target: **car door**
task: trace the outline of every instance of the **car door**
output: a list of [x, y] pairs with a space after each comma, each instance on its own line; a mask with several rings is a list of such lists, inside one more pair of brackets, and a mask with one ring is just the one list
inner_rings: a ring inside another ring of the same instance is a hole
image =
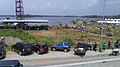
[[59, 50], [63, 50], [64, 48], [63, 47], [63, 43], [61, 41], [57, 46], [58, 51]]
[[39, 49], [39, 45], [36, 44], [34, 47], [34, 51], [37, 52]]

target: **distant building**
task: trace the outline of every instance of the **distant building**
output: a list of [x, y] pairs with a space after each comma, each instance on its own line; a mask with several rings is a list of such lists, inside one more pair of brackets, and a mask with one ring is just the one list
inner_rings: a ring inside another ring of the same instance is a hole
[[120, 24], [120, 19], [106, 19], [103, 21], [98, 21], [98, 23], [103, 23], [116, 24]]

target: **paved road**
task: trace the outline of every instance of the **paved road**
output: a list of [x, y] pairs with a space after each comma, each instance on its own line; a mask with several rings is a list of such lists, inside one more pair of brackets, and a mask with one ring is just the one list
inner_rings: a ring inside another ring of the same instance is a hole
[[[16, 60], [14, 59], [19, 60], [31, 60], [35, 59], [33, 60], [40, 59], [53, 58], [67, 57], [76, 57], [76, 55], [74, 55], [74, 51], [72, 51], [65, 53], [61, 51], [56, 51], [54, 52], [50, 51], [49, 53], [45, 54], [39, 55], [36, 53], [35, 53], [31, 55], [25, 56], [21, 56], [18, 54], [14, 52], [11, 52], [11, 51], [7, 53], [7, 56], [5, 60]], [[85, 57], [94, 56], [98, 56], [109, 55], [111, 52], [111, 50], [106, 50], [105, 52], [99, 53], [101, 52], [87, 51], [87, 52], [85, 56]]]
[[120, 58], [112, 58], [114, 59], [110, 59], [96, 60], [92, 61], [80, 62], [75, 62], [77, 63], [73, 62], [74, 63], [61, 64], [54, 65], [44, 66], [42, 67], [120, 67]]
[[35, 53], [31, 55], [25, 56], [21, 56], [15, 53], [16, 52], [11, 52], [11, 51], [7, 53], [7, 55], [6, 59], [3, 60], [20, 60], [20, 61], [24, 66], [25, 67], [38, 67], [51, 65], [58, 64], [63, 64], [72, 63], [77, 62], [75, 63], [80, 62], [91, 61], [96, 60], [110, 58], [117, 58], [113, 56], [109, 57], [111, 56], [107, 56], [111, 53], [111, 50], [106, 50], [105, 52], [99, 53], [101, 52], [87, 51], [87, 52], [85, 56], [83, 57], [81, 57], [73, 54], [75, 53], [72, 51], [71, 51], [67, 53], [61, 52], [63, 51], [59, 52], [58, 51], [54, 52], [51, 52], [51, 51], [47, 54], [39, 55]]
[[[48, 59], [46, 60], [47, 59], [44, 60], [38, 61], [28, 62], [32, 64], [28, 64], [27, 62], [25, 63], [26, 62], [22, 62], [26, 64], [23, 65], [26, 67], [80, 67], [81, 64], [86, 64], [87, 66], [87, 63], [91, 63], [100, 62], [105, 63], [106, 61], [110, 61], [117, 58], [117, 60], [120, 64], [120, 56], [100, 56], [96, 57], [85, 57], [83, 58], [79, 57], [71, 58], [73, 57], [65, 58], [60, 58]], [[99, 67], [97, 66], [93, 65], [95, 66], [93, 67]], [[90, 67], [89, 65], [88, 67]]]

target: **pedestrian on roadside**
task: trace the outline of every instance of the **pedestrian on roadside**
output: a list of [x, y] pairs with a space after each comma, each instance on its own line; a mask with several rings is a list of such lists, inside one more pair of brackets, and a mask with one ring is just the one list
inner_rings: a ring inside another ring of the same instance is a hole
[[114, 45], [114, 47], [118, 48], [118, 45], [117, 45], [119, 41], [120, 40], [117, 40]]
[[106, 51], [105, 50], [106, 48], [106, 44], [104, 42], [102, 45], [102, 50]]
[[4, 36], [0, 38], [1, 39], [1, 43], [5, 45], [5, 37]]
[[111, 47], [111, 43], [109, 38], [108, 43], [108, 49], [112, 48]]
[[93, 49], [96, 53], [97, 49], [97, 43], [95, 42], [93, 46]]

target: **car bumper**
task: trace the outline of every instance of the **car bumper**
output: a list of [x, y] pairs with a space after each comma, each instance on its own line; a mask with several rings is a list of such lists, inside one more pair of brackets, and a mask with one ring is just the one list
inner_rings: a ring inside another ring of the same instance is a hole
[[76, 54], [85, 54], [87, 52], [83, 51], [75, 51]]
[[4, 55], [0, 55], [0, 59], [4, 57]]
[[33, 52], [31, 51], [24, 51], [20, 54], [31, 54]]

